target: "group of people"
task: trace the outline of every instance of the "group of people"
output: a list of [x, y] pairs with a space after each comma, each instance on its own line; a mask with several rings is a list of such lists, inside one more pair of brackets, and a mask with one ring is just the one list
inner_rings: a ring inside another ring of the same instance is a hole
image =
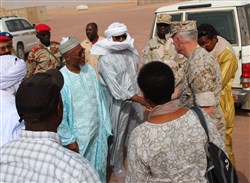
[[11, 44], [12, 37], [6, 33], [0, 36], [0, 86], [1, 106], [0, 110], [1, 118], [1, 141], [0, 180], [4, 182], [72, 182], [110, 182], [110, 169], [116, 182], [151, 182], [155, 181], [166, 182], [206, 182], [206, 153], [204, 147], [207, 138], [205, 132], [199, 122], [199, 118], [189, 108], [196, 105], [202, 108], [208, 127], [211, 141], [227, 152], [231, 161], [235, 164], [232, 148], [232, 133], [234, 117], [234, 111], [231, 87], [234, 76], [237, 69], [237, 60], [228, 42], [218, 35], [214, 27], [208, 24], [202, 24], [197, 29], [195, 21], [183, 21], [173, 22], [170, 15], [160, 13], [157, 17], [157, 35], [149, 41], [142, 53], [142, 66], [138, 62], [139, 55], [134, 46], [134, 40], [130, 35], [127, 27], [124, 23], [115, 22], [108, 26], [104, 33], [105, 37], [98, 36], [98, 25], [93, 22], [86, 24], [86, 38], [81, 44], [74, 36], [64, 37], [60, 43], [51, 40], [50, 27], [45, 24], [39, 24], [35, 27], [40, 44], [31, 49], [26, 62], [14, 56]]

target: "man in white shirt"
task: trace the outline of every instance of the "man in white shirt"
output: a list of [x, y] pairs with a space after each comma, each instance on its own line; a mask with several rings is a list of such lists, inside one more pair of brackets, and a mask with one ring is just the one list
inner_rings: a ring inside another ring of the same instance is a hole
[[56, 69], [52, 69], [42, 73], [38, 73], [25, 80], [21, 83], [16, 95], [16, 105], [19, 116], [24, 120], [25, 126], [25, 130], [21, 131], [20, 138], [4, 145], [1, 149], [0, 172], [0, 182], [97, 182], [101, 182], [97, 173], [89, 162], [79, 154], [65, 148], [61, 144], [60, 138], [57, 133], [57, 128], [61, 123], [63, 112], [63, 106], [60, 91], [64, 83], [63, 75]]
[[105, 39], [104, 38], [98, 35], [98, 27], [96, 23], [95, 22], [91, 22], [86, 25], [86, 34], [87, 38], [81, 43], [81, 45], [85, 50], [85, 61], [91, 65], [95, 70], [97, 74], [98, 78], [99, 76], [97, 65], [99, 57], [99, 55], [92, 54], [90, 53], [90, 49], [92, 48], [95, 43], [103, 39]]

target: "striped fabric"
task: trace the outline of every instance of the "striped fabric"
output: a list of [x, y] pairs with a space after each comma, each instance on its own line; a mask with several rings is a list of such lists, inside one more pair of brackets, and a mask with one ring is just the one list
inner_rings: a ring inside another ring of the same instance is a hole
[[51, 182], [77, 182], [96, 183], [100, 182], [99, 176], [91, 164], [84, 158], [80, 155], [61, 146], [59, 137], [56, 133], [52, 132], [37, 132], [22, 130], [21, 134], [19, 139], [6, 144], [1, 148], [0, 173], [0, 182], [42, 182], [46, 183]]

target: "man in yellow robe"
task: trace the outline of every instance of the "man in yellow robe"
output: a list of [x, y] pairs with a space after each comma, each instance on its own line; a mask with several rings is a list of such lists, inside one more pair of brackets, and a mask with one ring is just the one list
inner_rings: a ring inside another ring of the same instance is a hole
[[234, 102], [232, 92], [232, 85], [236, 72], [238, 68], [238, 61], [232, 47], [229, 42], [222, 37], [218, 36], [219, 34], [212, 25], [208, 24], [203, 24], [198, 27], [198, 43], [215, 57], [220, 65], [222, 78], [222, 90], [220, 100], [220, 107], [223, 112], [226, 123], [226, 136], [225, 140], [226, 150], [228, 154], [230, 160], [235, 167], [235, 161], [234, 154], [232, 148], [232, 136], [234, 121], [235, 113]]

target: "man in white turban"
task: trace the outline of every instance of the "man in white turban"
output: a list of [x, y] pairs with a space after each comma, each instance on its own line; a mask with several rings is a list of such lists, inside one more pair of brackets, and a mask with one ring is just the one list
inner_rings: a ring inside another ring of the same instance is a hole
[[25, 76], [26, 74], [26, 66], [24, 61], [12, 55], [3, 55], [5, 56], [0, 56], [0, 99], [1, 103], [0, 108], [0, 129], [1, 139], [0, 146], [1, 146], [10, 141], [16, 138], [19, 133], [20, 129], [24, 127], [23, 123], [19, 124], [19, 116], [16, 109], [15, 102], [15, 95], [20, 83]]
[[123, 160], [125, 159], [123, 152], [125, 143], [128, 138], [130, 133], [136, 126], [142, 122], [143, 118], [143, 113], [142, 106], [150, 107], [139, 94], [139, 88], [137, 84], [138, 60], [138, 53], [134, 46], [134, 40], [130, 36], [127, 29], [127, 26], [121, 23], [116, 22], [111, 24], [105, 32], [106, 38], [96, 43], [91, 49], [91, 53], [94, 54], [100, 55], [98, 63], [98, 69], [100, 76], [100, 80], [101, 84], [104, 89], [107, 99], [111, 116], [113, 131], [113, 140], [110, 149], [110, 164], [113, 168], [113, 172], [116, 182], [124, 182], [125, 178], [125, 172], [123, 164]]

